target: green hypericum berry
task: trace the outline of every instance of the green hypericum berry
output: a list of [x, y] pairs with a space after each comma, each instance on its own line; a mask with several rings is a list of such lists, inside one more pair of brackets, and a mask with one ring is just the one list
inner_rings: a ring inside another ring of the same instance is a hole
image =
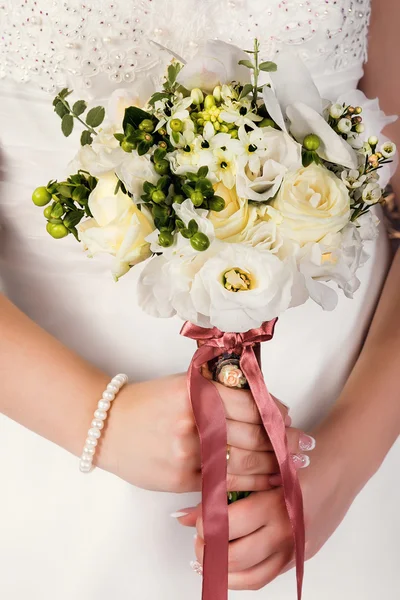
[[258, 125], [260, 127], [270, 127], [275, 128], [275, 123], [272, 119], [268, 118], [264, 118]]
[[170, 122], [170, 126], [173, 132], [181, 132], [183, 129], [183, 122], [179, 119], [172, 119]]
[[166, 175], [169, 171], [169, 162], [164, 159], [154, 164], [154, 168], [157, 174], [162, 175]]
[[174, 240], [173, 236], [170, 232], [166, 231], [162, 231], [159, 235], [158, 239], [159, 243], [162, 247], [169, 247], [173, 244]]
[[125, 152], [130, 153], [132, 152], [134, 148], [134, 144], [125, 140], [123, 140], [121, 144], [121, 147]]
[[218, 212], [222, 211], [225, 207], [225, 201], [222, 197], [218, 196], [214, 196], [209, 202], [209, 208], [213, 211]]
[[165, 193], [161, 190], [156, 190], [152, 193], [151, 197], [154, 202], [158, 204], [159, 204], [165, 201], [166, 197]]
[[148, 119], [144, 119], [139, 125], [139, 129], [148, 133], [152, 133], [154, 130], [154, 124], [152, 120]]
[[67, 228], [63, 224], [59, 224], [47, 223], [46, 229], [47, 231], [53, 238], [57, 239], [61, 239], [67, 236], [69, 232]]
[[173, 203], [182, 204], [184, 202], [185, 198], [183, 195], [179, 194], [178, 194], [173, 197]]
[[208, 249], [210, 245], [210, 241], [208, 237], [204, 233], [198, 232], [197, 231], [190, 239], [191, 246], [197, 251], [202, 252], [200, 251], [204, 251]]
[[201, 206], [204, 200], [204, 198], [203, 194], [199, 191], [195, 191], [191, 194], [190, 198], [195, 206], [197, 207]]
[[307, 151], [315, 151], [320, 147], [321, 141], [319, 137], [317, 135], [313, 134], [308, 134], [304, 139], [303, 144]]
[[44, 186], [42, 186], [35, 189], [32, 195], [32, 200], [35, 205], [41, 207], [46, 206], [51, 200], [51, 195]]
[[47, 219], [51, 218], [52, 206], [48, 206], [44, 209], [43, 213], [46, 219]]

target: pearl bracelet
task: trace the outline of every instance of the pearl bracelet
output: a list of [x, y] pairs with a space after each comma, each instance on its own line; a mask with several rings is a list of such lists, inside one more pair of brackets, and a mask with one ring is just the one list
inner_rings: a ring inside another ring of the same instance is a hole
[[80, 460], [79, 466], [82, 473], [89, 473], [93, 468], [93, 460], [104, 423], [107, 418], [111, 403], [121, 389], [128, 381], [128, 376], [124, 374], [118, 374], [112, 379], [103, 393], [102, 398], [98, 403], [97, 408], [94, 413], [94, 418], [91, 423]]

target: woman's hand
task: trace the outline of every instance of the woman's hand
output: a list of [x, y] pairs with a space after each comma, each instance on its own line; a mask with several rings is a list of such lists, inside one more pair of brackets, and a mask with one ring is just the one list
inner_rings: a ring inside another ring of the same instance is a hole
[[[199, 491], [201, 487], [200, 460], [200, 443], [187, 391], [186, 375], [176, 375], [162, 379], [130, 385], [123, 389], [113, 405], [97, 456], [98, 464], [136, 486], [158, 491], [183, 492]], [[269, 474], [277, 472], [277, 463], [268, 438], [262, 426], [259, 414], [250, 392], [228, 388], [216, 383], [224, 403], [227, 420], [228, 443], [230, 447], [229, 471], [227, 485], [229, 490], [264, 490], [269, 488]], [[293, 430], [291, 437], [294, 452], [297, 452], [300, 433]], [[287, 408], [278, 403], [279, 407], [288, 424]]]
[[[229, 555], [229, 588], [233, 590], [255, 590], [264, 587], [282, 573], [294, 566], [294, 551], [292, 530], [286, 511], [282, 488], [276, 487], [270, 490], [255, 493], [247, 498], [229, 506], [229, 524], [230, 534]], [[313, 452], [310, 467], [299, 473], [304, 501], [306, 532], [306, 559], [313, 557], [321, 548], [337, 528], [347, 512], [359, 490], [356, 484], [357, 479], [351, 471], [349, 462], [342, 458], [333, 439], [328, 432], [324, 435], [318, 436], [317, 450]], [[194, 569], [200, 573], [204, 550], [203, 525], [199, 508], [191, 517], [197, 516], [197, 536], [195, 540], [195, 550], [198, 563], [194, 564]], [[279, 476], [270, 478], [271, 483], [279, 484]]]

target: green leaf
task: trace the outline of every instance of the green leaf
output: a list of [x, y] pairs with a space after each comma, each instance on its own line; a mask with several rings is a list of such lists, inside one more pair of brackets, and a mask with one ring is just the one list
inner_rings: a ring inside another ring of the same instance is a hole
[[66, 115], [69, 114], [69, 111], [67, 107], [60, 101], [58, 101], [54, 106], [54, 110], [59, 117], [62, 118]]
[[261, 71], [270, 72], [276, 72], [277, 70], [277, 64], [271, 61], [264, 61], [266, 62], [262, 62], [259, 66], [259, 68]]
[[245, 66], [250, 69], [255, 69], [255, 66], [251, 61], [247, 60], [240, 60], [238, 64], [241, 65]]
[[181, 235], [186, 239], [190, 239], [192, 236], [191, 232], [186, 228], [180, 230]]
[[79, 209], [77, 210], [69, 211], [65, 217], [63, 222], [65, 226], [69, 229], [76, 227], [76, 226], [81, 220], [84, 216], [84, 211]]
[[51, 217], [57, 219], [62, 217], [64, 213], [64, 208], [60, 202], [57, 202], [53, 208], [51, 212]]
[[203, 166], [198, 170], [197, 174], [199, 178], [205, 178], [207, 175], [209, 171], [209, 169], [207, 166]]
[[147, 143], [148, 142], [142, 141], [138, 144], [137, 151], [139, 156], [143, 156], [144, 155], [148, 152], [149, 148], [149, 144]]
[[81, 145], [82, 146], [89, 145], [92, 143], [93, 139], [91, 132], [87, 130], [84, 130], [81, 135], [80, 141]]
[[61, 125], [62, 131], [65, 137], [67, 137], [72, 133], [74, 125], [73, 117], [69, 114], [67, 114], [62, 118], [62, 122]]
[[131, 130], [130, 131], [126, 130], [129, 123], [134, 129], [138, 128], [140, 123], [145, 119], [152, 119], [152, 115], [146, 112], [139, 108], [135, 107], [130, 107], [125, 110], [125, 114], [123, 122], [123, 128], [125, 132], [129, 135]]
[[179, 219], [177, 219], [175, 223], [178, 230], [181, 230], [185, 228], [185, 225], [183, 221]]
[[170, 96], [171, 95], [165, 92], [155, 92], [151, 97], [148, 103], [152, 106], [158, 101], [165, 99], [168, 99]]
[[182, 190], [184, 194], [185, 194], [187, 198], [191, 198], [190, 197], [194, 190], [193, 189], [191, 186], [185, 184], [182, 186]]
[[85, 112], [86, 108], [87, 108], [87, 104], [86, 102], [82, 100], [77, 100], [79, 101], [75, 102], [72, 108], [72, 111], [78, 116]]
[[154, 153], [153, 157], [155, 162], [159, 162], [164, 159], [167, 153], [165, 149], [159, 148], [157, 148]]
[[61, 185], [59, 186], [58, 187], [58, 193], [62, 195], [63, 197], [67, 198], [71, 198], [71, 188], [67, 185]]
[[240, 95], [240, 99], [243, 98], [254, 91], [252, 90], [254, 89], [252, 84], [245, 84]]
[[168, 175], [167, 175], [160, 177], [160, 178], [157, 183], [157, 189], [162, 190], [165, 192], [169, 186], [170, 182], [170, 179]]
[[123, 133], [116, 133], [115, 135], [114, 133], [114, 138], [121, 143], [124, 139], [124, 137], [125, 137]]
[[99, 106], [92, 108], [87, 114], [86, 119], [86, 123], [91, 127], [98, 127], [103, 121], [105, 117], [105, 111], [104, 107]]
[[174, 62], [169, 65], [167, 73], [168, 73], [168, 81], [171, 86], [176, 82], [176, 79], [179, 73], [183, 66], [180, 62]]
[[189, 221], [188, 226], [188, 230], [190, 231], [191, 235], [194, 235], [198, 230], [198, 226], [197, 222], [193, 219]]
[[72, 90], [69, 90], [68, 88], [64, 88], [59, 92], [58, 97], [64, 99], [68, 96], [72, 94]]
[[145, 194], [151, 194], [155, 189], [155, 185], [147, 181], [145, 181], [143, 185], [143, 190]]
[[88, 192], [87, 188], [83, 185], [78, 185], [72, 192], [72, 199], [76, 202], [82, 203], [82, 202], [86, 200], [88, 196]]

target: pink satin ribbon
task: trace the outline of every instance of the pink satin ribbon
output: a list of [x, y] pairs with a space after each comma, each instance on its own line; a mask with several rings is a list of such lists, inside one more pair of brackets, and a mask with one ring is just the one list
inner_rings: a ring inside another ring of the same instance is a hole
[[182, 328], [181, 335], [198, 341], [202, 344], [195, 353], [188, 371], [188, 383], [189, 393], [201, 443], [202, 471], [202, 498], [205, 547], [203, 566], [203, 587], [202, 600], [228, 600], [228, 550], [229, 538], [227, 492], [226, 484], [227, 470], [226, 450], [227, 444], [226, 417], [223, 403], [216, 386], [202, 375], [202, 366], [211, 360], [225, 353], [234, 353], [240, 356], [240, 364], [260, 413], [263, 423], [276, 455], [280, 469], [287, 512], [293, 529], [295, 549], [297, 580], [297, 598], [301, 600], [304, 568], [305, 542], [304, 521], [302, 495], [296, 471], [288, 450], [285, 425], [279, 409], [268, 391], [254, 352], [254, 345], [272, 339], [276, 320], [264, 323], [259, 329], [254, 329], [242, 334], [224, 333], [216, 328], [207, 329], [196, 326], [188, 322]]

